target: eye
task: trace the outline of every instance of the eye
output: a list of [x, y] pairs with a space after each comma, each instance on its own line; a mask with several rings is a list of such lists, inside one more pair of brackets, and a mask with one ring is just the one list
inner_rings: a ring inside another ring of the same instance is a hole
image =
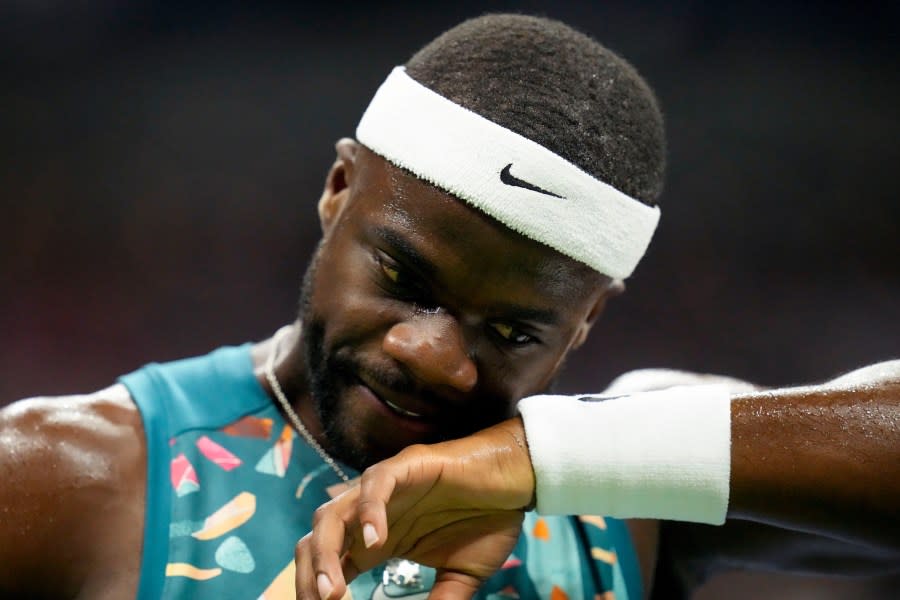
[[489, 325], [494, 332], [498, 335], [506, 342], [516, 345], [524, 345], [536, 342], [536, 338], [519, 330], [515, 327], [507, 323], [501, 322], [494, 322]]
[[388, 282], [395, 286], [401, 286], [406, 284], [408, 279], [400, 266], [389, 257], [378, 250], [374, 255], [375, 260], [381, 273]]
[[398, 269], [382, 260], [378, 261], [381, 269], [384, 274], [391, 282], [395, 283], [399, 283], [400, 277], [400, 273]]
[[374, 255], [378, 270], [378, 274], [380, 279], [379, 283], [384, 290], [394, 297], [426, 306], [431, 306], [431, 301], [423, 282], [417, 279], [415, 274], [381, 251], [377, 251]]

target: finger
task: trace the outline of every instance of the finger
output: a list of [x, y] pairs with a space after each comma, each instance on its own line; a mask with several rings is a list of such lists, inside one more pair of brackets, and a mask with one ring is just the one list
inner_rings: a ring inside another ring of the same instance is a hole
[[478, 579], [472, 576], [462, 573], [450, 571], [438, 570], [434, 586], [428, 596], [429, 600], [470, 600], [477, 591], [482, 582]]
[[366, 548], [380, 548], [385, 542], [388, 536], [387, 505], [393, 495], [397, 481], [394, 464], [390, 462], [383, 462], [370, 467], [363, 472], [359, 488], [358, 515], [364, 544]]
[[304, 584], [308, 587], [312, 584], [310, 577], [315, 580], [315, 586], [322, 598], [340, 598], [343, 594], [346, 584], [341, 567], [341, 555], [351, 543], [347, 528], [348, 523], [355, 523], [356, 490], [354, 488], [317, 508], [313, 515], [313, 529], [298, 545], [298, 550], [309, 563], [311, 574], [305, 574]]
[[310, 549], [311, 534], [307, 535], [299, 541], [295, 549], [295, 587], [297, 600], [333, 600], [340, 597], [344, 593], [333, 584], [331, 578], [324, 574], [318, 576], [312, 565], [312, 553]]

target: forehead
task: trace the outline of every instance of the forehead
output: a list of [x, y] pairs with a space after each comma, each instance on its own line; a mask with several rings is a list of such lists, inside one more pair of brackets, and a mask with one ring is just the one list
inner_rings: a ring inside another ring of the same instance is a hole
[[400, 235], [443, 271], [468, 290], [481, 289], [487, 284], [502, 285], [521, 293], [540, 294], [552, 302], [584, 296], [598, 285], [599, 276], [590, 268], [544, 245], [523, 236], [448, 193], [389, 163], [362, 146], [356, 160], [349, 212], [373, 230]]

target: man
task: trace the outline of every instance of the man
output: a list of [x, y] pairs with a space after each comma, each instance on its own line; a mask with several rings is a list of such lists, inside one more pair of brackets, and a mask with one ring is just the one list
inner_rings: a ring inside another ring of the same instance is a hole
[[[723, 382], [725, 388], [680, 390], [660, 396], [621, 399], [582, 406], [562, 398], [529, 398], [519, 418], [462, 441], [406, 451], [365, 474], [362, 486], [319, 510], [317, 532], [298, 546], [298, 594], [333, 599], [344, 591], [344, 580], [390, 556], [406, 556], [442, 569], [436, 593], [468, 597], [507, 557], [514, 541], [508, 529], [536, 499], [538, 508], [557, 513], [593, 512], [674, 520], [661, 526], [658, 522], [632, 523], [645, 581], [652, 579], [659, 546], [665, 585], [655, 587], [668, 597], [687, 591], [715, 571], [735, 565], [829, 573], [877, 573], [897, 569], [900, 538], [895, 507], [898, 502], [898, 362], [880, 365], [818, 387], [760, 392], [740, 382], [674, 373], [635, 373], [608, 391], [614, 395], [691, 383]], [[599, 455], [619, 452], [604, 436], [642, 453], [649, 446], [665, 460], [643, 462], [624, 452], [616, 460], [592, 459], [592, 439]], [[721, 524], [728, 515], [728, 525], [717, 528], [673, 522], [679, 520]], [[595, 469], [608, 474], [592, 478]], [[535, 474], [528, 459], [535, 459]]]
[[[616, 296], [646, 248], [659, 214], [651, 205], [661, 189], [664, 155], [661, 117], [651, 92], [629, 65], [588, 38], [557, 22], [518, 16], [494, 16], [466, 22], [425, 47], [385, 82], [357, 128], [358, 141], [341, 140], [318, 207], [324, 235], [304, 278], [299, 320], [264, 343], [219, 349], [208, 356], [144, 368], [94, 395], [21, 401], [0, 415], [0, 514], [0, 588], [4, 595], [35, 597], [293, 597], [293, 545], [310, 529], [313, 512], [361, 469], [414, 444], [457, 438], [512, 416], [516, 400], [548, 389], [569, 351], [581, 344], [609, 298]], [[485, 595], [580, 597], [624, 589], [625, 574], [611, 552], [629, 556], [624, 528], [560, 517], [536, 521], [534, 531], [517, 542], [517, 521], [504, 524], [519, 553], [485, 589]], [[426, 594], [436, 574], [413, 563], [393, 562], [354, 582], [354, 597]]]
[[[24, 402], [3, 412], [2, 422], [0, 555], [0, 590], [24, 596], [141, 597], [291, 597], [294, 541], [308, 531], [313, 511], [358, 470], [414, 444], [460, 437], [511, 416], [516, 400], [547, 390], [569, 350], [581, 344], [608, 299], [618, 294], [652, 234], [656, 211], [639, 202], [652, 203], [660, 190], [663, 165], [661, 118], [649, 91], [627, 64], [556, 22], [516, 17], [495, 17], [464, 24], [425, 48], [389, 79], [357, 130], [361, 144], [342, 140], [319, 206], [324, 236], [305, 278], [300, 321], [261, 345], [221, 349], [207, 357], [147, 368], [124, 377], [121, 384], [89, 396]], [[517, 541], [522, 503], [487, 523], [506, 546], [530, 551], [513, 559], [505, 552], [500, 576], [489, 581], [485, 593], [505, 597], [624, 595], [629, 541], [613, 537], [614, 520], [533, 519], [527, 537]], [[425, 593], [436, 575], [412, 563], [394, 562], [353, 587], [353, 597]], [[553, 213], [570, 202], [599, 199], [598, 212]], [[483, 116], [513, 137], [471, 118], [461, 107]], [[464, 132], [459, 147], [449, 148], [446, 135]], [[635, 537], [639, 555], [648, 547]]]

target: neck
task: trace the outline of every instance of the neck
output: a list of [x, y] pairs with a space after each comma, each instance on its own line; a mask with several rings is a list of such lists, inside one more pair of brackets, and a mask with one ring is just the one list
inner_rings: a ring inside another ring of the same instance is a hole
[[321, 443], [325, 442], [318, 416], [311, 401], [308, 377], [306, 370], [300, 325], [297, 321], [280, 329], [270, 338], [255, 345], [251, 351], [255, 376], [268, 395], [274, 398], [274, 393], [265, 375], [265, 366], [271, 355], [275, 355], [274, 373], [286, 397], [311, 434]]

